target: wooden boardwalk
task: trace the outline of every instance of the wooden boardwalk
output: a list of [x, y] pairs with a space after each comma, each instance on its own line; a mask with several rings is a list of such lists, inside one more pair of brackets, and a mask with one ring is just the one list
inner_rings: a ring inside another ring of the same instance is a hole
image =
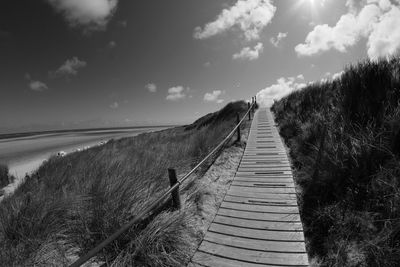
[[243, 266], [255, 267], [264, 266], [308, 266], [308, 257], [306, 253], [302, 225], [299, 214], [291, 170], [285, 150], [282, 144], [271, 114], [268, 110], [262, 109], [256, 112], [250, 131], [246, 148], [241, 162], [235, 177], [222, 203], [201, 244], [192, 259], [192, 266], [216, 266], [220, 267]]

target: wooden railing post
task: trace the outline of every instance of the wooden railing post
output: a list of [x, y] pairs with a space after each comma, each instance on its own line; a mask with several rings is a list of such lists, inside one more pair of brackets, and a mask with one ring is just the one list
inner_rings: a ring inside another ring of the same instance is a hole
[[[251, 118], [251, 112], [248, 112], [248, 119], [250, 122]], [[251, 104], [250, 106], [250, 102], [248, 102], [248, 110], [250, 110]]]
[[[171, 192], [172, 201], [173, 209], [175, 210], [179, 210], [181, 206], [179, 191], [179, 185], [176, 189]], [[178, 182], [175, 169], [169, 168], [168, 170], [170, 185], [171, 187], [175, 185]]]
[[[240, 125], [239, 126], [237, 129], [237, 142], [240, 142], [241, 140]], [[241, 123], [240, 122], [240, 118], [239, 113], [235, 114], [237, 115], [237, 124]]]

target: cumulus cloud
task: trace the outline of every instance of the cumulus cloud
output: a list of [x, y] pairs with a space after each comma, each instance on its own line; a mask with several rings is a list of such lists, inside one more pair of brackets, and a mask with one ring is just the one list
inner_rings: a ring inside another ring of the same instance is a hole
[[348, 13], [342, 16], [336, 24], [337, 25], [331, 27], [326, 24], [315, 26], [313, 30], [307, 35], [305, 42], [296, 46], [295, 50], [299, 56], [308, 56], [334, 49], [342, 52], [346, 52], [348, 48], [355, 45], [359, 40], [363, 38], [367, 39], [367, 48], [368, 56], [372, 59], [376, 59], [380, 57], [387, 57], [397, 53], [400, 48], [400, 32], [398, 28], [400, 24], [400, 2], [396, 0], [396, 2], [392, 2], [388, 0], [376, 0], [360, 1], [358, 2], [349, 0], [345, 3], [348, 7]]
[[307, 36], [304, 44], [300, 44], [295, 47], [295, 51], [300, 55], [313, 55], [323, 51], [334, 49], [344, 52], [346, 51], [346, 48], [355, 44], [357, 40], [357, 30], [355, 26], [356, 24], [356, 20], [353, 14], [347, 14], [342, 16], [338, 22], [335, 27], [331, 27], [326, 24], [321, 25], [317, 25]]
[[28, 73], [27, 72], [24, 76], [24, 78], [28, 81], [28, 85], [30, 89], [37, 92], [41, 92], [49, 89], [47, 85], [43, 82], [37, 80], [33, 80], [30, 74]]
[[113, 15], [117, 7], [118, 0], [46, 0], [57, 12], [62, 14], [67, 22], [72, 27], [83, 27], [85, 31], [90, 31], [103, 30], [106, 28], [107, 24]]
[[300, 80], [304, 80], [304, 75], [303, 74], [299, 74], [299, 75], [295, 77]]
[[382, 15], [378, 23], [374, 24], [374, 29], [370, 35], [368, 39], [367, 48], [368, 46], [368, 54], [370, 58], [375, 59], [382, 57], [385, 57], [396, 54], [400, 49], [400, 8], [391, 6], [393, 7], [386, 13]]
[[71, 76], [75, 76], [78, 74], [78, 70], [86, 66], [88, 64], [84, 61], [80, 60], [76, 57], [72, 57], [74, 58], [68, 59], [56, 70], [57, 71], [51, 72], [51, 76], [58, 77], [64, 76], [67, 77]]
[[253, 60], [258, 59], [260, 55], [263, 50], [263, 45], [262, 43], [258, 43], [258, 44], [253, 47], [255, 48], [248, 47], [244, 47], [240, 52], [233, 55], [233, 59], [242, 59]]
[[285, 33], [279, 32], [277, 36], [278, 37], [272, 37], [270, 40], [271, 43], [276, 47], [278, 47], [280, 43], [283, 39], [287, 37], [288, 33]]
[[110, 106], [111, 109], [115, 109], [119, 108], [119, 103], [117, 102], [113, 102]]
[[276, 83], [261, 90], [257, 94], [257, 102], [264, 106], [271, 106], [274, 100], [278, 100], [285, 96], [294, 91], [302, 88], [306, 86], [302, 79], [298, 77], [303, 75], [298, 75], [297, 77], [279, 78]]
[[259, 39], [261, 31], [270, 23], [275, 13], [276, 9], [271, 0], [238, 0], [235, 5], [234, 5], [228, 9], [224, 9], [217, 17], [214, 21], [207, 23], [203, 28], [199, 27], [196, 27], [194, 33], [194, 38], [199, 39], [206, 39], [232, 29], [237, 29], [241, 31], [246, 40], [254, 40]]
[[344, 71], [343, 71], [336, 73], [332, 75], [332, 79], [335, 80], [341, 77], [344, 73]]
[[44, 83], [40, 81], [32, 80], [29, 83], [29, 85], [30, 89], [37, 92], [41, 92], [47, 90], [48, 88], [48, 86]]
[[148, 83], [145, 87], [149, 92], [154, 93], [157, 91], [157, 88], [156, 84], [152, 83]]
[[182, 86], [176, 86], [168, 89], [168, 94], [166, 98], [168, 100], [173, 101], [177, 101], [186, 98], [186, 93], [191, 89], [187, 88], [186, 89]]
[[220, 90], [214, 90], [214, 91], [210, 93], [206, 93], [203, 100], [206, 102], [210, 102], [221, 103], [225, 100], [221, 99], [220, 98], [220, 97], [224, 92]]

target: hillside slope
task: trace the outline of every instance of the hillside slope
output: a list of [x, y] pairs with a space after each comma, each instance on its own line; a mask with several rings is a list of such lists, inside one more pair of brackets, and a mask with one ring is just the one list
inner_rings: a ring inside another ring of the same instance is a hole
[[295, 176], [302, 190], [301, 203], [301, 213], [305, 229], [309, 252], [316, 262], [324, 266], [399, 266], [400, 260], [400, 111], [400, 59], [396, 58], [389, 61], [370, 62], [366, 61], [347, 67], [342, 77], [337, 80], [311, 85], [304, 89], [293, 93], [274, 104], [272, 108], [280, 128], [280, 132], [289, 148], [295, 171]]
[[[6, 197], [0, 205], [0, 261], [3, 266], [66, 265], [70, 254], [83, 254], [113, 233], [169, 187], [167, 172], [168, 167], [175, 167], [179, 176], [184, 174], [221, 141], [233, 128], [236, 123], [236, 112], [243, 116], [247, 109], [247, 104], [242, 101], [229, 104], [220, 111], [206, 116], [208, 122], [197, 122], [192, 125], [179, 127], [109, 142], [105, 145], [70, 154], [62, 158], [56, 157], [50, 159], [41, 166], [36, 174], [26, 180], [15, 192], [12, 196]], [[184, 210], [175, 212], [164, 212], [155, 217], [150, 223], [137, 225], [100, 253], [98, 259], [104, 262], [111, 262], [116, 259], [119, 265], [152, 266], [180, 266], [191, 256], [187, 243], [198, 234], [191, 227], [191, 214]], [[213, 161], [211, 160], [194, 176], [201, 177]], [[193, 205], [199, 200], [191, 199]]]

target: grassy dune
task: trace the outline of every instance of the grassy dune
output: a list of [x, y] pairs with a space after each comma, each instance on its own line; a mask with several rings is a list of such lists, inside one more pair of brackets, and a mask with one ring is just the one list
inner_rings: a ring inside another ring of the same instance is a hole
[[280, 132], [289, 147], [294, 166], [297, 180], [302, 190], [301, 212], [310, 254], [321, 266], [399, 266], [400, 260], [400, 103], [400, 59], [396, 58], [389, 61], [370, 62], [366, 61], [347, 67], [342, 77], [337, 80], [311, 85], [300, 91], [295, 92], [275, 103], [272, 108], [280, 128]]
[[[235, 125], [237, 111], [243, 116], [248, 106], [243, 101], [229, 104], [218, 112], [208, 115], [189, 125], [109, 142], [105, 145], [70, 154], [62, 158], [51, 158], [40, 167], [37, 174], [26, 180], [13, 195], [3, 200], [0, 206], [0, 262], [6, 266], [19, 265], [30, 266], [34, 265], [67, 264], [69, 255], [74, 254], [82, 255], [118, 229], [154, 199], [168, 188], [167, 167], [177, 168], [178, 175], [182, 175], [192, 167], [225, 137]], [[186, 262], [190, 256], [188, 244], [197, 234], [191, 227], [191, 214], [184, 208], [182, 211], [172, 212], [166, 211], [156, 216], [150, 223], [137, 225], [100, 253], [98, 259], [116, 266], [128, 265], [143, 266], [179, 266]], [[213, 163], [211, 159], [205, 167], [196, 173], [194, 178], [201, 177], [205, 170]], [[197, 202], [198, 198], [194, 197], [188, 201]]]

